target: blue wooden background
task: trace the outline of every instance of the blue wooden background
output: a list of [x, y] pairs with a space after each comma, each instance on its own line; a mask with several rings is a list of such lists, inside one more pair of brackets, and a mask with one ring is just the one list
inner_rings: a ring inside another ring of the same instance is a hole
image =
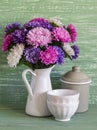
[[[78, 35], [77, 40], [77, 44], [80, 48], [80, 54], [79, 59], [75, 60], [77, 61], [72, 61], [66, 60], [64, 65], [60, 66], [56, 66], [53, 70], [51, 74], [51, 76], [53, 88], [58, 88], [60, 87], [60, 83], [59, 79], [61, 75], [65, 72], [72, 69], [71, 68], [71, 67], [76, 65], [80, 66], [83, 71], [92, 79], [91, 88], [90, 86], [89, 103], [92, 104], [97, 104], [97, 0], [0, 0], [0, 45], [2, 44], [2, 40], [4, 35], [4, 29], [5, 25], [9, 23], [16, 22], [24, 23], [29, 20], [35, 17], [42, 17], [49, 18], [53, 17], [58, 19], [62, 21], [65, 24], [72, 23], [77, 27]], [[21, 75], [22, 71], [28, 67], [22, 66], [21, 66], [15, 69], [9, 67], [6, 59], [7, 53], [2, 53], [0, 48], [0, 108], [6, 108], [10, 107], [19, 109], [20, 108], [24, 108], [25, 106], [26, 101], [27, 93], [25, 86], [22, 80]]]

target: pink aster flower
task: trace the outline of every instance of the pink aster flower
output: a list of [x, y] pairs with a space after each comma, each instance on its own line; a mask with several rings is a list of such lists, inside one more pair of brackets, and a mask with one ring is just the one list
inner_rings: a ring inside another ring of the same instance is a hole
[[71, 41], [74, 42], [76, 41], [77, 33], [75, 26], [71, 24], [70, 23], [67, 27], [67, 29], [69, 32], [71, 37]]
[[65, 42], [66, 43], [71, 42], [71, 38], [70, 35], [67, 30], [62, 27], [56, 27], [53, 31], [52, 33], [54, 40], [59, 41], [64, 43]]
[[40, 54], [40, 58], [41, 62], [45, 64], [46, 65], [48, 65], [56, 63], [57, 59], [57, 56], [56, 51], [51, 47], [53, 46], [49, 46], [45, 51], [41, 51]]
[[27, 43], [31, 45], [36, 47], [41, 46], [47, 46], [49, 42], [50, 44], [52, 40], [51, 32], [47, 29], [42, 27], [37, 27], [33, 29], [28, 32], [27, 37]]
[[6, 36], [5, 37], [2, 44], [2, 51], [7, 51], [8, 48], [12, 40], [12, 36], [10, 34]]

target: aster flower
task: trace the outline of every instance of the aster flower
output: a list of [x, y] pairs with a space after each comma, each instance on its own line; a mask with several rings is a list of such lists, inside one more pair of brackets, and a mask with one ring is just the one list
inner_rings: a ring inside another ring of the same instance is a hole
[[9, 46], [10, 45], [12, 40], [12, 36], [9, 34], [10, 35], [6, 35], [3, 41], [2, 46], [2, 51], [7, 51]]
[[41, 51], [40, 54], [40, 59], [43, 64], [48, 65], [56, 63], [57, 59], [57, 55], [55, 50], [54, 50], [52, 46], [49, 46], [45, 51]]
[[34, 64], [38, 62], [40, 53], [40, 48], [34, 48], [31, 46], [27, 48], [26, 48], [24, 52], [24, 56], [28, 62], [33, 63]]
[[54, 29], [53, 28], [53, 27], [49, 22], [49, 21], [43, 18], [35, 18], [29, 21], [33, 23], [33, 22], [36, 23], [34, 22], [39, 23], [40, 27], [46, 28], [50, 30]]
[[69, 34], [67, 30], [62, 27], [56, 27], [55, 30], [54, 28], [52, 32], [53, 38], [55, 41], [64, 42], [62, 43], [66, 42], [65, 43], [71, 42], [71, 39]]
[[80, 50], [79, 52], [79, 50], [78, 46], [74, 45], [73, 44], [72, 49], [73, 49], [75, 54], [74, 53], [74, 57], [73, 55], [71, 59], [74, 59], [78, 58]]
[[53, 48], [56, 52], [57, 56], [57, 61], [56, 62], [57, 64], [61, 64], [64, 63], [64, 59], [65, 55], [63, 51], [60, 47], [56, 46], [53, 46]]
[[64, 25], [61, 23], [62, 22], [54, 18], [51, 18], [49, 21], [50, 23], [56, 25], [56, 26], [60, 26], [60, 27]]
[[29, 31], [29, 33], [27, 35], [27, 40], [26, 40], [28, 44], [29, 44], [36, 47], [41, 46], [47, 46], [51, 41], [52, 40], [51, 33], [48, 29], [45, 29], [41, 27], [36, 27], [38, 28], [35, 28]]
[[13, 42], [16, 44], [20, 43], [24, 43], [25, 39], [25, 38], [23, 34], [22, 30], [15, 30], [12, 34]]
[[7, 34], [9, 34], [13, 32], [17, 29], [20, 29], [21, 26], [20, 23], [16, 22], [17, 23], [8, 24], [5, 28], [6, 35]]
[[75, 42], [76, 41], [77, 33], [75, 26], [71, 24], [70, 23], [67, 27], [68, 32], [69, 31], [71, 38], [71, 42]]
[[18, 44], [15, 46], [13, 46], [13, 49], [12, 47], [7, 58], [9, 66], [12, 67], [16, 67], [20, 60], [22, 56], [24, 49], [24, 45], [22, 44]]
[[35, 21], [31, 21], [29, 22], [24, 24], [24, 28], [27, 28], [25, 29], [30, 30], [37, 27], [42, 27], [47, 29], [51, 31], [53, 29], [52, 25], [47, 22], [43, 22]]
[[27, 29], [28, 31], [32, 29], [37, 27], [41, 27], [41, 24], [38, 22], [29, 22], [24, 24], [24, 29]]
[[63, 47], [63, 49], [70, 57], [75, 55], [75, 53], [72, 47], [68, 44], [64, 44]]

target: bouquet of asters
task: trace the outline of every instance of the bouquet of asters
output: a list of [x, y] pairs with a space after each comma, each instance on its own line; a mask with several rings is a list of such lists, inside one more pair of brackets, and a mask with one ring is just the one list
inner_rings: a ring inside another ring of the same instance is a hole
[[17, 22], [10, 24], [8, 24], [5, 28], [5, 34], [2, 45], [2, 51], [9, 51], [9, 53], [7, 57], [7, 60], [10, 67], [15, 67], [20, 64], [24, 64], [30, 67], [34, 70], [35, 69], [40, 69], [47, 68], [56, 64], [62, 64], [64, 63], [66, 58], [68, 58], [71, 60], [75, 59], [78, 57], [79, 53], [79, 49], [75, 42], [76, 42], [77, 34], [77, 32], [75, 26], [72, 24], [64, 25], [59, 21], [55, 19], [51, 19], [49, 20], [42, 18], [33, 18], [33, 19], [27, 22], [23, 25]]

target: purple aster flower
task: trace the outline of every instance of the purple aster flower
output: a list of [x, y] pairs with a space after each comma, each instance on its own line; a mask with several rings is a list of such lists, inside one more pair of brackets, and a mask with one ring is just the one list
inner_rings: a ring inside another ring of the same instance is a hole
[[72, 48], [73, 49], [75, 53], [74, 57], [73, 55], [71, 59], [75, 59], [78, 58], [80, 50], [79, 50], [78, 46], [74, 45], [73, 44]]
[[57, 54], [57, 64], [60, 64], [64, 63], [64, 59], [65, 55], [63, 50], [59, 47], [57, 46], [52, 47], [54, 48]]
[[27, 28], [25, 29], [30, 30], [36, 27], [40, 27], [41, 26], [39, 22], [29, 22], [24, 24], [24, 28]]
[[30, 22], [29, 22], [25, 24], [24, 23], [24, 28], [27, 28], [25, 29], [30, 30], [36, 27], [42, 27], [47, 29], [51, 31], [53, 29], [52, 25], [47, 22], [43, 22], [34, 21]]
[[13, 32], [17, 29], [20, 29], [21, 26], [20, 23], [16, 22], [17, 23], [8, 24], [5, 28], [6, 35], [7, 34], [9, 34]]
[[35, 18], [30, 21], [28, 22], [34, 22], [39, 23], [40, 27], [46, 28], [50, 30], [54, 29], [53, 28], [51, 24], [50, 25], [49, 21], [43, 18]]
[[68, 32], [69, 31], [71, 38], [71, 42], [75, 42], [76, 41], [77, 33], [75, 26], [71, 24], [70, 23], [67, 27]]
[[6, 35], [3, 41], [2, 47], [2, 51], [6, 51], [11, 43], [12, 39], [12, 37], [9, 33], [9, 35]]
[[25, 41], [25, 36], [24, 35], [26, 34], [21, 31], [23, 30], [15, 30], [12, 34], [13, 41], [15, 44], [20, 43], [24, 43]]
[[24, 55], [27, 61], [29, 61], [29, 62], [34, 64], [38, 62], [40, 53], [40, 48], [37, 48], [30, 47], [26, 48], [26, 50], [24, 51]]
[[43, 22], [45, 23], [41, 23], [41, 25], [43, 28], [47, 28], [48, 30], [52, 31], [53, 27], [52, 25], [47, 22]]

